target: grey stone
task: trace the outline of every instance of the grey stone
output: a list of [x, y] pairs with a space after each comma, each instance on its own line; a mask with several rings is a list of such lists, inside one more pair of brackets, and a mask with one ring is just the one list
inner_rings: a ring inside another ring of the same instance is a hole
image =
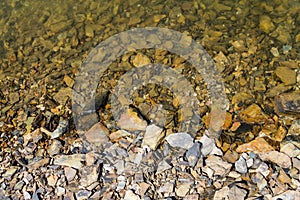
[[228, 196], [230, 200], [238, 200], [245, 199], [246, 195], [247, 195], [247, 191], [244, 189], [240, 188], [235, 185], [234, 186], [230, 188]]
[[241, 156], [235, 163], [235, 170], [240, 173], [243, 174], [247, 173], [247, 164], [244, 158]]
[[193, 145], [193, 140], [194, 140], [189, 134], [184, 132], [179, 132], [181, 133], [175, 133], [171, 134], [166, 137], [166, 141], [173, 147], [179, 147], [184, 149], [188, 149], [192, 147]]
[[188, 161], [190, 166], [194, 167], [196, 164], [200, 156], [200, 144], [201, 143], [198, 142], [194, 143], [192, 147], [187, 150], [189, 151], [187, 151], [185, 156]]

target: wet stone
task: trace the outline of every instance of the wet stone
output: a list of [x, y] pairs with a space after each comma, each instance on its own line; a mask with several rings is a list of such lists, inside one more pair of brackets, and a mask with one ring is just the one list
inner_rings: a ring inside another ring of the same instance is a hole
[[240, 111], [239, 116], [244, 122], [252, 124], [253, 123], [265, 123], [268, 118], [267, 116], [257, 104], [253, 104], [251, 105], [241, 112]]
[[300, 116], [300, 92], [298, 91], [293, 91], [295, 92], [290, 92], [281, 94], [275, 97], [275, 111], [280, 114], [282, 114]]
[[275, 73], [280, 79], [284, 84], [288, 85], [292, 85], [296, 83], [296, 72], [294, 70], [287, 67], [277, 67], [275, 71]]
[[193, 146], [193, 141], [194, 139], [187, 133], [181, 132], [183, 133], [175, 133], [171, 134], [166, 137], [166, 141], [173, 147], [179, 147], [187, 150]]

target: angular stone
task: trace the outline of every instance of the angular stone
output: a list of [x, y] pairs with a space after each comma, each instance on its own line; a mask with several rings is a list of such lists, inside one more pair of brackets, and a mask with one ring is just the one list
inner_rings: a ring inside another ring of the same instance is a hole
[[29, 162], [28, 163], [28, 167], [31, 169], [36, 169], [46, 165], [50, 162], [50, 158], [43, 158], [37, 157], [35, 158]]
[[84, 187], [90, 186], [91, 184], [97, 182], [99, 176], [98, 171], [98, 167], [96, 166], [88, 166], [90, 167], [85, 167], [80, 170], [81, 172], [81, 174], [80, 185]]
[[55, 175], [49, 175], [51, 176], [47, 177], [47, 181], [48, 185], [52, 186], [53, 188], [55, 186], [58, 179], [59, 178]]
[[166, 137], [166, 141], [173, 147], [179, 147], [184, 149], [188, 149], [192, 147], [193, 145], [193, 141], [194, 139], [187, 133], [182, 132], [178, 133], [175, 133], [171, 134]]
[[271, 31], [275, 29], [275, 27], [270, 17], [266, 15], [262, 15], [261, 17], [260, 15], [259, 21], [259, 25], [260, 29], [266, 33], [270, 33]]
[[47, 151], [51, 157], [52, 156], [59, 154], [60, 150], [62, 146], [61, 142], [59, 140], [53, 139], [51, 142], [50, 146], [48, 147]]
[[181, 197], [185, 197], [189, 191], [190, 189], [190, 184], [183, 184], [178, 186], [177, 186], [175, 190], [177, 196]]
[[183, 198], [183, 200], [198, 200], [199, 198], [199, 194], [191, 194], [193, 195], [188, 195]]
[[65, 167], [64, 169], [64, 173], [67, 179], [67, 181], [71, 181], [75, 178], [77, 171], [71, 167]]
[[278, 199], [286, 200], [284, 199], [289, 200], [299, 200], [300, 198], [300, 191], [289, 190], [279, 195], [272, 197], [272, 199], [270, 200], [280, 200]]
[[210, 169], [214, 170], [214, 175], [224, 176], [225, 174], [229, 172], [232, 165], [231, 164], [226, 162], [221, 159], [221, 157], [213, 155], [209, 155], [205, 161], [207, 167], [212, 168]]
[[195, 142], [197, 143], [194, 143], [192, 147], [187, 150], [189, 151], [187, 151], [185, 156], [188, 161], [190, 166], [193, 167], [195, 166], [200, 156], [200, 150], [201, 146], [199, 142]]
[[70, 167], [74, 167], [72, 168], [78, 169], [82, 168], [83, 165], [82, 162], [85, 161], [85, 154], [75, 154], [71, 155], [59, 155], [55, 156], [54, 160], [54, 164], [56, 165], [60, 165]]
[[76, 200], [84, 200], [88, 199], [91, 194], [91, 192], [87, 190], [79, 190], [76, 194]]
[[247, 152], [251, 151], [255, 153], [260, 153], [267, 152], [275, 149], [267, 143], [263, 138], [256, 138], [256, 139], [248, 143], [240, 145], [236, 150], [238, 153]]
[[140, 200], [140, 197], [131, 190], [127, 190], [124, 197], [124, 200]]
[[136, 67], [138, 67], [152, 63], [151, 62], [151, 61], [146, 55], [139, 53], [138, 53], [133, 60], [133, 65]]
[[162, 134], [163, 129], [153, 124], [148, 126], [147, 126], [145, 134], [143, 139], [142, 146], [148, 145], [152, 150], [155, 150], [160, 143], [164, 135], [165, 134]]
[[64, 76], [64, 81], [68, 87], [72, 88], [74, 84], [75, 81], [69, 76], [67, 75]]
[[33, 143], [37, 143], [40, 139], [42, 139], [43, 136], [40, 128], [37, 129], [31, 132], [25, 133], [23, 137], [24, 138], [24, 142], [23, 145], [26, 146], [31, 139]]
[[60, 121], [56, 129], [52, 132], [50, 136], [51, 136], [51, 139], [54, 139], [59, 137], [64, 133], [65, 133], [68, 127], [68, 121], [66, 120], [60, 120]]
[[294, 121], [293, 122], [291, 126], [288, 131], [288, 135], [300, 135], [300, 119], [298, 119]]
[[122, 137], [131, 136], [132, 134], [124, 130], [119, 130], [115, 132], [114, 132], [109, 135], [109, 137], [112, 142], [116, 142], [120, 140]]
[[230, 188], [229, 192], [228, 197], [230, 200], [238, 200], [245, 199], [246, 195], [247, 195], [247, 191], [244, 189], [240, 188], [235, 185], [234, 186]]
[[19, 93], [18, 92], [14, 92], [9, 94], [10, 104], [13, 104], [19, 101]]
[[11, 167], [8, 169], [6, 171], [2, 176], [4, 178], [8, 180], [11, 180], [13, 176], [19, 168], [20, 167], [11, 166], [13, 167]]
[[286, 168], [290, 168], [291, 166], [291, 160], [286, 154], [276, 151], [270, 151], [266, 153], [261, 153], [259, 154], [260, 158], [264, 161], [270, 161], [276, 164], [281, 167]]
[[53, 96], [54, 100], [60, 104], [61, 105], [65, 105], [65, 102], [66, 104], [67, 99], [72, 97], [72, 89], [67, 87], [64, 87], [62, 88]]
[[293, 167], [297, 168], [300, 172], [300, 159], [296, 158], [292, 158]]
[[255, 123], [263, 123], [267, 121], [268, 117], [257, 104], [253, 104], [251, 105], [241, 112], [240, 111], [239, 116], [244, 122], [252, 124]]
[[145, 131], [147, 126], [147, 122], [138, 117], [137, 113], [132, 111], [133, 110], [128, 109], [123, 113], [117, 123], [120, 128], [129, 131]]
[[85, 134], [86, 139], [91, 143], [97, 146], [100, 146], [108, 142], [109, 141], [107, 135], [109, 135], [109, 131], [105, 126], [100, 123], [97, 123], [89, 129]]
[[173, 192], [174, 188], [174, 183], [168, 182], [164, 183], [163, 186], [162, 184], [158, 190], [158, 192], [162, 193], [166, 193], [169, 194]]
[[235, 170], [240, 173], [242, 174], [246, 174], [247, 172], [247, 165], [245, 159], [241, 156], [235, 163]]
[[221, 200], [228, 199], [229, 192], [229, 188], [230, 187], [226, 186], [224, 187], [219, 190], [218, 190], [215, 192], [213, 200]]
[[166, 170], [171, 168], [171, 166], [164, 160], [162, 160], [158, 165], [158, 166], [156, 174], [160, 173]]
[[296, 74], [295, 70], [291, 69], [287, 67], [277, 67], [275, 71], [275, 73], [285, 85], [294, 85], [296, 82]]
[[280, 152], [284, 153], [290, 157], [292, 158], [294, 157], [298, 157], [296, 156], [300, 155], [300, 149], [293, 144], [291, 143], [286, 143], [288, 144], [284, 144], [280, 149]]

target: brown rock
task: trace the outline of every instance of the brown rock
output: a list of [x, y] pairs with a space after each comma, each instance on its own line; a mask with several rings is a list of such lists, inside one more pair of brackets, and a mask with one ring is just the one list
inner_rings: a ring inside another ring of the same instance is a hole
[[230, 163], [235, 163], [235, 162], [239, 157], [238, 153], [234, 151], [228, 150], [223, 157], [224, 160]]
[[285, 93], [279, 95], [275, 97], [275, 111], [280, 114], [292, 115], [296, 116], [300, 116], [300, 91], [295, 91], [291, 92]]
[[151, 61], [146, 55], [139, 53], [138, 53], [133, 60], [133, 63], [135, 67], [138, 67], [146, 65], [151, 63]]
[[138, 117], [137, 113], [132, 111], [133, 110], [128, 109], [125, 113], [122, 114], [118, 122], [117, 123], [120, 128], [123, 129], [130, 131], [145, 131], [147, 126], [147, 122]]
[[97, 123], [89, 129], [85, 134], [86, 139], [91, 143], [92, 143], [97, 146], [99, 146], [109, 141], [107, 135], [109, 134], [109, 130], [103, 125], [101, 123]]
[[275, 73], [285, 85], [294, 85], [296, 82], [296, 72], [293, 70], [287, 67], [277, 67], [275, 71]]
[[112, 142], [116, 142], [118, 141], [123, 137], [129, 136], [132, 135], [132, 134], [124, 130], [119, 130], [115, 132], [114, 132], [109, 135], [109, 137]]
[[249, 123], [265, 123], [268, 118], [267, 116], [257, 104], [253, 104], [251, 105], [241, 112], [240, 112], [239, 116], [244, 122]]
[[72, 88], [74, 84], [74, 81], [70, 76], [66, 75], [64, 77], [64, 81], [68, 87]]
[[264, 15], [260, 17], [259, 22], [259, 26], [261, 30], [267, 33], [269, 33], [273, 30], [274, 30], [275, 27], [270, 17], [266, 15]]
[[259, 154], [260, 158], [264, 161], [269, 161], [274, 163], [281, 167], [286, 168], [292, 167], [291, 166], [291, 160], [286, 154], [276, 151], [273, 150], [265, 153], [261, 153]]
[[267, 152], [275, 149], [267, 143], [263, 138], [256, 138], [256, 139], [248, 143], [240, 145], [236, 150], [239, 153], [253, 151], [254, 153]]

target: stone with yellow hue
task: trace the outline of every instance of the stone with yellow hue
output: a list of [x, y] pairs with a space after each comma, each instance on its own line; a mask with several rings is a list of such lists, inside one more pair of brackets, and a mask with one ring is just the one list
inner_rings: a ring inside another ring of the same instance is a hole
[[275, 149], [267, 143], [263, 138], [256, 138], [256, 139], [248, 143], [240, 145], [236, 150], [238, 153], [247, 152], [251, 151], [255, 153], [266, 152], [273, 150]]
[[277, 67], [275, 71], [276, 76], [278, 76], [282, 82], [286, 85], [292, 85], [296, 83], [296, 72], [294, 70], [287, 67]]
[[264, 15], [260, 17], [259, 21], [259, 25], [260, 29], [266, 33], [270, 33], [273, 29], [274, 30], [275, 27], [270, 17], [266, 15]]
[[133, 61], [133, 65], [136, 67], [140, 67], [151, 63], [151, 60], [146, 55], [139, 53], [134, 57]]
[[244, 110], [239, 113], [239, 116], [244, 122], [252, 124], [255, 123], [259, 123], [261, 124], [265, 122], [268, 118], [267, 116], [257, 104], [252, 104]]

